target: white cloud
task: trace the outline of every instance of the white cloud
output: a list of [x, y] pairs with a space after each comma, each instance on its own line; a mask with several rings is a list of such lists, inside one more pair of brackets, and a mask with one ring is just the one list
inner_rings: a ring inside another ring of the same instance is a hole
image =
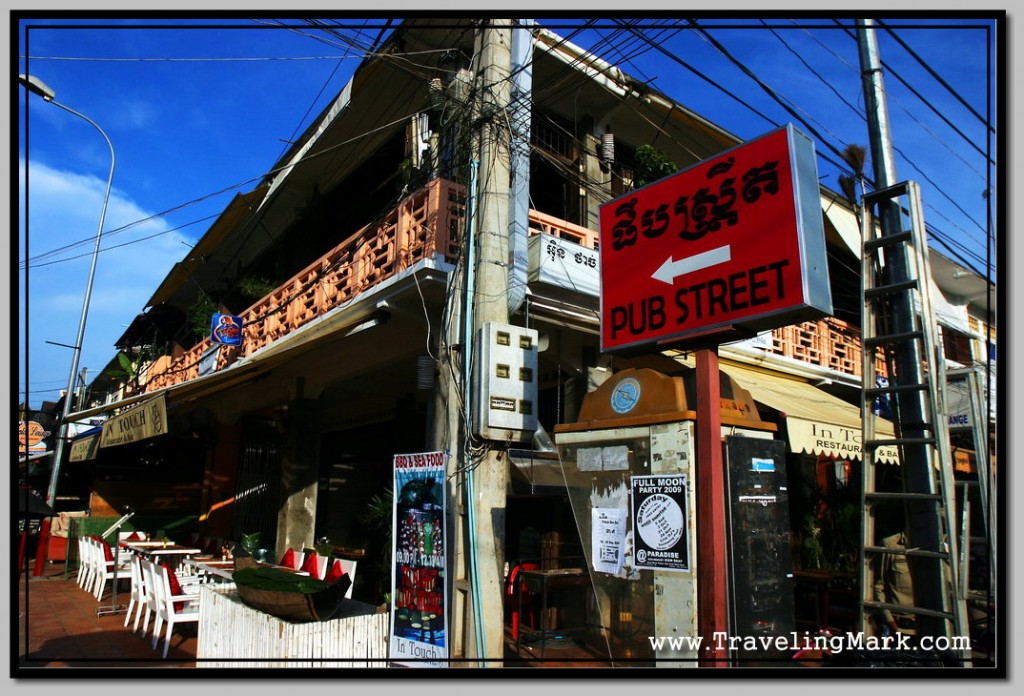
[[[59, 170], [33, 160], [28, 175], [29, 204], [20, 217], [19, 261], [26, 259], [26, 248], [31, 261], [26, 294], [24, 269], [19, 270], [19, 292], [28, 304], [29, 403], [35, 406], [42, 400], [55, 400], [67, 383], [73, 357], [72, 349], [47, 343], [75, 344], [106, 184], [106, 180]], [[113, 345], [168, 273], [173, 264], [185, 255], [187, 238], [160, 219], [149, 220], [120, 233], [111, 231], [151, 216], [115, 187], [107, 205], [101, 251], [98, 256], [79, 369], [87, 368], [89, 380], [117, 354]], [[26, 349], [24, 303], [19, 303], [19, 382], [21, 389], [19, 400], [24, 398], [24, 365]], [[20, 205], [24, 203], [25, 168], [23, 160], [19, 165], [21, 184]]]

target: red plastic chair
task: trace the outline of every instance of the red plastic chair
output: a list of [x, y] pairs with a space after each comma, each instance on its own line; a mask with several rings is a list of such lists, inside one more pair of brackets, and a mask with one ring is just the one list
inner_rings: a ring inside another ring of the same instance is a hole
[[538, 570], [540, 565], [526, 562], [518, 564], [512, 567], [507, 578], [505, 590], [505, 599], [509, 612], [511, 623], [511, 636], [515, 641], [519, 636], [521, 618], [520, 613], [520, 596], [523, 611], [528, 613], [530, 627], [535, 628], [537, 624], [536, 617], [537, 608], [534, 602], [534, 593], [529, 592], [525, 582], [519, 582], [519, 575], [521, 571]]

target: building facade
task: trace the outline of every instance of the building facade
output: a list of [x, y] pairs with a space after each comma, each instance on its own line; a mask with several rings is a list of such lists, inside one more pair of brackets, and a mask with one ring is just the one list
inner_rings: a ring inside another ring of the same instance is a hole
[[[134, 364], [129, 379], [100, 376], [92, 385], [91, 403], [73, 419], [109, 418], [160, 399], [167, 419], [161, 432], [101, 448], [86, 462], [95, 473], [93, 492], [114, 513], [128, 503], [139, 509], [164, 495], [164, 510], [188, 510], [196, 516], [180, 529], [231, 540], [256, 531], [278, 557], [288, 548], [324, 546], [362, 560], [355, 597], [379, 604], [391, 590], [390, 517], [374, 516], [390, 500], [394, 454], [447, 452], [453, 657], [499, 656], [508, 617], [506, 571], [522, 561], [567, 568], [588, 556], [563, 485], [543, 460], [557, 426], [577, 423], [585, 396], [621, 370], [648, 368], [690, 381], [695, 367], [689, 354], [668, 350], [631, 358], [600, 353], [599, 206], [649, 181], [652, 148], [681, 170], [741, 143], [736, 137], [547, 30], [520, 21], [489, 33], [470, 20], [405, 20], [254, 190], [238, 195], [144, 305], [116, 347]], [[723, 377], [786, 444], [794, 568], [848, 577], [855, 549], [845, 534], [857, 488], [861, 420], [860, 235], [856, 206], [824, 186], [820, 193], [834, 314], [719, 347]], [[535, 432], [514, 439], [484, 440], [466, 423], [464, 406], [474, 375], [466, 350], [484, 320], [536, 330]], [[966, 366], [987, 365], [995, 334], [990, 285], [933, 252], [932, 261], [946, 356]], [[208, 334], [214, 312], [242, 318], [240, 345], [217, 343]], [[467, 488], [487, 489], [476, 521], [467, 517]], [[823, 628], [849, 619], [818, 614], [797, 616], [808, 627]], [[488, 635], [477, 644], [467, 616], [484, 613]], [[392, 54], [412, 51], [423, 56], [414, 66]], [[794, 592], [814, 592], [821, 573], [807, 572], [809, 586]], [[964, 461], [965, 480], [979, 464]]]

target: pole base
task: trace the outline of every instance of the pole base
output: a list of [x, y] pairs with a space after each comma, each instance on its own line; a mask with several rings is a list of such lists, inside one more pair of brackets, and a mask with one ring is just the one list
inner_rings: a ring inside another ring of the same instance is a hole
[[97, 616], [125, 613], [127, 612], [127, 605], [117, 605], [116, 604], [98, 608], [96, 612]]

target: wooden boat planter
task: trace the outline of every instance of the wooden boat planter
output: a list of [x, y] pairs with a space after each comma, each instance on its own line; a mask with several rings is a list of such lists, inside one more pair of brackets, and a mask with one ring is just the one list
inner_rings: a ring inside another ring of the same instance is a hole
[[259, 564], [250, 556], [236, 557], [233, 577], [239, 597], [246, 605], [285, 620], [296, 622], [326, 621], [334, 616], [345, 599], [345, 594], [352, 583], [347, 573], [334, 583], [328, 583], [305, 576], [298, 575]]

